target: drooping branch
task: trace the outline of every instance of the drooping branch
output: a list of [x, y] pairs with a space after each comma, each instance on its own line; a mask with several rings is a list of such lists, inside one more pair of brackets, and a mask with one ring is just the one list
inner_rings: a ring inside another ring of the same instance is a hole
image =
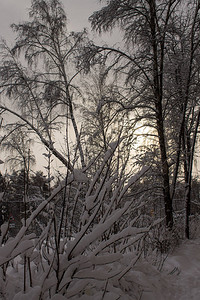
[[73, 167], [69, 161], [53, 146], [53, 143], [49, 143], [42, 135], [38, 129], [30, 122], [28, 120], [18, 113], [5, 106], [1, 105], [0, 104], [0, 109], [8, 112], [15, 116], [25, 123], [29, 128], [33, 130], [35, 134], [39, 137], [41, 141], [55, 156], [57, 158], [72, 172], [73, 171]]

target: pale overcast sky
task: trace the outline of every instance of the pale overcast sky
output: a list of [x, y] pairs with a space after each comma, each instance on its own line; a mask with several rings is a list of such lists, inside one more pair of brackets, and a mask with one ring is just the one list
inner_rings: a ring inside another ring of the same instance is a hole
[[[17, 23], [28, 19], [28, 11], [31, 5], [31, 0], [0, 0], [0, 36], [9, 41], [13, 39], [14, 36], [9, 26], [13, 23]], [[90, 28], [90, 24], [88, 22], [88, 17], [96, 10], [100, 9], [102, 6], [98, 0], [62, 0], [69, 20], [69, 30], [72, 31], [72, 30], [76, 31], [80, 30], [84, 27]]]
[[[31, 5], [31, 0], [0, 0], [0, 38], [3, 38], [10, 44], [14, 43], [15, 39], [15, 35], [9, 26], [13, 23], [19, 24], [17, 23], [28, 20], [28, 15], [29, 9]], [[103, 5], [97, 0], [61, 0], [64, 5], [65, 11], [67, 15], [69, 21], [68, 25], [69, 31], [77, 31], [81, 30], [85, 27], [90, 29], [90, 25], [88, 21], [89, 16], [95, 11], [100, 9]], [[95, 33], [91, 34], [90, 38], [94, 39], [99, 44], [105, 42], [109, 44], [117, 44], [120, 40], [120, 36], [117, 29], [111, 36], [109, 33], [100, 37]], [[6, 165], [2, 165], [0, 168], [5, 170]], [[40, 158], [40, 166], [43, 165]], [[35, 155], [37, 156], [37, 151], [35, 151]]]

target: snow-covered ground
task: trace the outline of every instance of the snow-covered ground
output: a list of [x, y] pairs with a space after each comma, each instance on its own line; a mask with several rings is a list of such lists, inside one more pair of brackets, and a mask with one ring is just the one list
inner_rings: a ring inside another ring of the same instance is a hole
[[146, 282], [148, 286], [143, 293], [141, 300], [200, 300], [200, 238], [197, 239], [184, 241], [172, 254], [168, 256], [164, 263], [163, 268], [161, 273], [155, 270], [153, 272], [151, 268], [146, 268]]
[[[162, 267], [162, 271], [158, 271], [156, 267], [153, 267], [151, 263], [141, 258], [133, 267], [130, 272], [126, 281], [126, 286], [124, 285], [123, 290], [127, 290], [127, 297], [117, 295], [116, 293], [113, 294], [113, 298], [105, 297], [106, 300], [115, 300], [119, 299], [126, 300], [128, 299], [139, 300], [200, 300], [200, 237], [195, 239], [183, 241], [180, 246], [175, 249], [172, 254], [166, 256]], [[18, 299], [31, 299], [38, 300], [36, 290], [33, 289], [25, 295], [21, 293], [10, 298], [0, 297], [0, 299]], [[12, 271], [12, 282], [10, 282], [10, 288], [14, 289], [15, 284], [24, 278], [18, 278], [19, 273], [14, 275]], [[92, 295], [86, 293], [81, 299], [87, 300], [98, 299], [103, 299], [97, 295]], [[52, 299], [62, 300], [67, 298], [57, 294]], [[136, 292], [135, 287], [140, 285], [141, 293]], [[35, 288], [39, 289], [39, 286]]]
[[[200, 300], [200, 238], [194, 240], [184, 241], [180, 247], [168, 258], [164, 267], [165, 272], [172, 272], [172, 274], [168, 276], [169, 286], [169, 290], [171, 289], [170, 299], [187, 300]], [[171, 271], [174, 270], [174, 272]]]

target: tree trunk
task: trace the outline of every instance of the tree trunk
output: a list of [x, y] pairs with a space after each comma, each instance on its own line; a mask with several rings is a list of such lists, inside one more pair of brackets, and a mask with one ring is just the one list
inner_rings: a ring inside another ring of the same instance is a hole
[[[164, 130], [163, 126], [162, 109], [159, 114], [159, 110], [157, 116], [157, 126], [159, 142], [161, 158], [162, 170], [163, 190], [164, 202], [165, 208], [166, 224], [168, 228], [172, 229], [173, 225], [173, 214], [172, 199], [170, 195], [170, 191], [169, 172], [169, 168], [167, 158], [165, 142]], [[157, 106], [157, 111], [158, 109], [158, 107]]]
[[[191, 141], [190, 135], [188, 133], [187, 142], [187, 154], [186, 152], [185, 154], [184, 168], [185, 176], [185, 206], [186, 210], [185, 215], [185, 232], [186, 238], [190, 239], [189, 224], [189, 219], [191, 212], [191, 200], [192, 180], [192, 170], [194, 157], [195, 147], [200, 119], [200, 107], [197, 114], [197, 115], [195, 127], [193, 135], [192, 142]], [[182, 147], [185, 147], [184, 143]], [[185, 153], [186, 151], [186, 149], [185, 148]]]
[[[155, 100], [156, 116], [157, 128], [159, 143], [161, 159], [161, 163], [163, 186], [163, 191], [165, 210], [166, 224], [169, 229], [172, 229], [173, 225], [173, 219], [172, 200], [170, 196], [169, 170], [167, 158], [166, 143], [165, 139], [164, 126], [164, 122], [162, 105], [163, 97], [163, 74], [164, 56], [165, 34], [162, 38], [162, 41], [158, 42], [157, 39], [157, 26], [156, 5], [155, 0], [149, 1], [150, 11], [150, 22], [153, 56], [153, 82], [154, 84], [153, 89]], [[161, 53], [159, 58], [159, 52]]]

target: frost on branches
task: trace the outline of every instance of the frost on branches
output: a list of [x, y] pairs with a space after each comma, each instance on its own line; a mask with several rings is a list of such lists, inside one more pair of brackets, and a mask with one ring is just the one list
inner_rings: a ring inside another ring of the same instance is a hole
[[[43, 201], [26, 221], [14, 239], [8, 236], [8, 223], [1, 226], [1, 243], [0, 254], [1, 274], [0, 289], [3, 299], [92, 299], [95, 294], [95, 299], [132, 299], [134, 293], [140, 293], [140, 284], [135, 282], [134, 267], [143, 252], [143, 242], [151, 229], [155, 224], [145, 227], [138, 226], [138, 213], [145, 203], [144, 198], [144, 192], [138, 191], [135, 195], [130, 193], [132, 185], [137, 185], [149, 168], [143, 167], [141, 171], [128, 180], [122, 180], [117, 172], [111, 169], [115, 148], [106, 153], [100, 167], [93, 176], [90, 174], [86, 175], [77, 170], [58, 186], [47, 200]], [[42, 229], [39, 237], [32, 232], [37, 220], [44, 212], [46, 216], [49, 209], [48, 218], [46, 217], [46, 224], [41, 223]], [[77, 191], [71, 195], [72, 188]]]

